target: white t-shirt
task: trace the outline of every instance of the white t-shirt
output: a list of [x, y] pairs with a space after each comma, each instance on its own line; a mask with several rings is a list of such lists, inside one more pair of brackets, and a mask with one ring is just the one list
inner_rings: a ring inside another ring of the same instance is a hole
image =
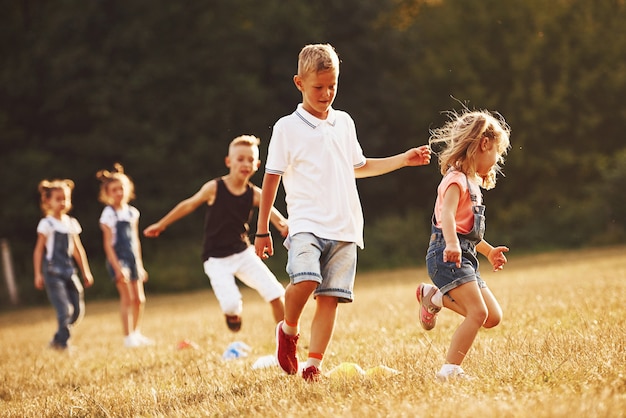
[[269, 146], [265, 173], [281, 175], [285, 187], [290, 236], [300, 232], [310, 232], [321, 238], [347, 242], [355, 242], [363, 249], [363, 215], [356, 185], [354, 169], [362, 166], [367, 162], [356, 135], [354, 120], [346, 112], [330, 109], [327, 120], [320, 120], [309, 113], [299, 104], [295, 112], [278, 120], [274, 126]]
[[138, 224], [140, 213], [138, 209], [129, 205], [124, 205], [122, 208], [116, 211], [110, 206], [106, 206], [103, 210], [99, 222], [109, 227], [112, 233], [112, 244], [115, 245], [116, 241], [116, 225], [118, 221], [127, 221], [133, 226]]
[[69, 234], [68, 241], [68, 256], [72, 257], [74, 250], [74, 243], [71, 235], [77, 235], [81, 233], [82, 229], [77, 219], [65, 214], [59, 220], [50, 215], [47, 216], [39, 221], [36, 231], [46, 237], [46, 260], [51, 260], [54, 246], [54, 240], [55, 236], [54, 232]]

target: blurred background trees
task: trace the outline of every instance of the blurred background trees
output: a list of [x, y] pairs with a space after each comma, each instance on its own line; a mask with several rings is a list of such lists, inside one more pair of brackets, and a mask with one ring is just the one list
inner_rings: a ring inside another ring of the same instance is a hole
[[[342, 61], [339, 93], [333, 107], [348, 111], [356, 121], [359, 139], [367, 156], [387, 156], [427, 142], [429, 128], [441, 125], [446, 111], [466, 107], [500, 111], [512, 128], [512, 146], [497, 188], [485, 193], [489, 240], [522, 252], [625, 242], [626, 202], [622, 188], [626, 177], [626, 145], [623, 135], [626, 112], [626, 6], [623, 1], [543, 0], [404, 0], [309, 2], [211, 0], [204, 2], [127, 1], [113, 0], [75, 1], [0, 0], [0, 171], [4, 183], [0, 191], [0, 237], [10, 241], [15, 269], [25, 301], [38, 301], [46, 296], [32, 291], [32, 252], [39, 218], [37, 183], [44, 178], [72, 178], [76, 183], [73, 213], [85, 228], [82, 237], [98, 282], [91, 295], [108, 296], [115, 292], [106, 276], [98, 220], [101, 209], [95, 172], [120, 161], [135, 182], [142, 229], [167, 212], [175, 203], [195, 192], [205, 181], [225, 173], [224, 159], [230, 139], [246, 132], [262, 138], [261, 154], [264, 160], [274, 121], [293, 110], [301, 98], [291, 81], [302, 45], [327, 41], [336, 47]], [[430, 218], [440, 174], [435, 161], [427, 168], [408, 168], [382, 177], [358, 181], [366, 219], [366, 250], [359, 252], [361, 270], [422, 264], [428, 239]], [[144, 256], [151, 278], [148, 287], [155, 292], [208, 286], [200, 264], [203, 210], [174, 225], [158, 240], [143, 239]], [[279, 248], [269, 267], [284, 279], [284, 251]], [[261, 171], [252, 180], [262, 184]], [[281, 196], [277, 205], [285, 211]]]

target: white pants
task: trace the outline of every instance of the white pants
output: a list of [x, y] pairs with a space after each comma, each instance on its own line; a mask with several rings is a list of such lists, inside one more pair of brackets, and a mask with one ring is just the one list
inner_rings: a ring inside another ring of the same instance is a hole
[[249, 246], [245, 251], [222, 258], [210, 258], [204, 262], [204, 270], [210, 281], [213, 290], [224, 314], [231, 315], [240, 315], [243, 307], [241, 294], [235, 280], [237, 278], [251, 288], [256, 290], [266, 302], [282, 297], [285, 292], [284, 288], [269, 269], [256, 254], [253, 246]]

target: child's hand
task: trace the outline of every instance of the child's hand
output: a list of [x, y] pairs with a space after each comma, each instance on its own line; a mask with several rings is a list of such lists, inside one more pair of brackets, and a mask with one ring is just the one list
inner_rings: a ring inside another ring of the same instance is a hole
[[254, 243], [255, 249], [256, 254], [262, 259], [266, 259], [273, 255], [273, 243], [271, 235], [265, 237], [255, 237]]
[[493, 267], [494, 271], [502, 270], [504, 266], [507, 262], [507, 258], [505, 257], [504, 252], [508, 252], [510, 249], [504, 246], [498, 246], [500, 247], [495, 247], [488, 253], [487, 257], [489, 261]]
[[144, 268], [140, 268], [138, 272], [139, 279], [143, 282], [147, 282], [149, 277], [148, 273]]
[[447, 244], [444, 250], [443, 255], [443, 262], [451, 262], [455, 263], [457, 268], [461, 268], [461, 250], [460, 245], [457, 240], [455, 243]]
[[426, 165], [430, 163], [431, 155], [430, 148], [426, 145], [424, 145], [419, 147], [410, 149], [405, 152], [405, 162], [407, 166], [413, 166]]
[[116, 274], [115, 279], [116, 283], [120, 284], [123, 283], [127, 283], [130, 281], [129, 277], [130, 276], [124, 273], [126, 272], [121, 270]]
[[287, 222], [281, 222], [280, 225], [279, 231], [282, 237], [285, 238], [288, 236], [289, 232], [289, 230]]
[[147, 237], [155, 238], [159, 236], [161, 232], [163, 232], [164, 228], [163, 228], [157, 223], [151, 225], [144, 229], [143, 234]]
[[87, 273], [89, 274], [84, 274], [83, 277], [84, 286], [87, 288], [91, 287], [93, 285], [94, 281], [93, 277], [91, 273]]
[[42, 275], [40, 274], [36, 274], [34, 280], [34, 285], [36, 289], [40, 290], [44, 289], [44, 280]]

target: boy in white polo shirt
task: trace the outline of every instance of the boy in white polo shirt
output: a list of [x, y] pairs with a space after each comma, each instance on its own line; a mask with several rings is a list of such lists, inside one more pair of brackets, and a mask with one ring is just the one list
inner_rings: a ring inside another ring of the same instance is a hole
[[289, 235], [284, 245], [288, 248], [287, 272], [291, 278], [285, 296], [285, 317], [277, 326], [277, 360], [286, 373], [295, 374], [299, 369], [296, 350], [301, 312], [312, 293], [316, 301], [316, 310], [312, 321], [308, 359], [302, 370], [303, 379], [313, 382], [319, 378], [322, 359], [333, 333], [338, 303], [353, 302], [352, 292], [356, 270], [356, 246], [363, 247], [363, 217], [355, 179], [380, 175], [408, 166], [424, 165], [430, 163], [430, 149], [425, 145], [391, 157], [377, 159], [365, 158], [357, 138], [354, 122], [346, 112], [334, 110], [331, 106], [336, 95], [339, 72], [339, 59], [333, 47], [327, 44], [306, 45], [299, 54], [298, 73], [292, 79], [302, 94], [302, 102], [293, 113], [277, 121], [270, 141], [259, 210], [255, 249], [258, 256], [265, 259], [273, 254], [273, 244], [269, 231], [270, 211], [274, 203], [281, 176], [284, 184], [289, 222]]

